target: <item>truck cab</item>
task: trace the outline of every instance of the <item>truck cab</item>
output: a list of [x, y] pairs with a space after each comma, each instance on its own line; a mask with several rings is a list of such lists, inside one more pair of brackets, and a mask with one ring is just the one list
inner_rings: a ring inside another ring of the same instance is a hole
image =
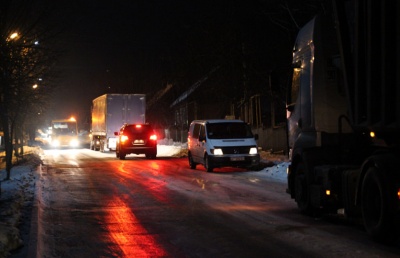
[[400, 153], [400, 82], [398, 74], [400, 46], [400, 20], [399, 15], [400, 5], [399, 1], [375, 1], [372, 5], [365, 2], [334, 0], [331, 15], [318, 15], [301, 28], [298, 34], [293, 50], [293, 75], [287, 98], [287, 116], [289, 155], [291, 163], [288, 169], [288, 186], [287, 191], [296, 202], [301, 212], [310, 215], [322, 213], [332, 213], [349, 218], [360, 218], [368, 234], [377, 241], [390, 242], [399, 237], [400, 225], [400, 172], [397, 159]]

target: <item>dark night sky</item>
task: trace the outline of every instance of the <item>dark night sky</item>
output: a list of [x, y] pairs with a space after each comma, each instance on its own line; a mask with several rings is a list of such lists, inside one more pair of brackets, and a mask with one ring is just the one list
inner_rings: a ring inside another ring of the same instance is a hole
[[[87, 1], [69, 2], [63, 6], [68, 14], [70, 21], [63, 36], [63, 48], [67, 51], [60, 61], [58, 68], [62, 71], [62, 76], [59, 81], [59, 88], [56, 95], [55, 107], [52, 113], [54, 117], [64, 117], [72, 114], [82, 118], [90, 111], [91, 100], [96, 97], [107, 92], [123, 92], [128, 90], [132, 93], [145, 93], [157, 90], [152, 88], [161, 87], [160, 73], [163, 69], [161, 59], [167, 53], [171, 55], [179, 52], [179, 48], [181, 33], [202, 10], [194, 4], [188, 5], [186, 1]], [[141, 85], [147, 75], [150, 85]]]
[[[283, 28], [292, 23], [286, 11], [280, 7], [280, 0], [236, 0], [228, 1], [196, 0], [116, 0], [112, 1], [98, 0], [57, 0], [58, 11], [55, 16], [64, 28], [61, 47], [66, 52], [60, 60], [57, 68], [62, 71], [54, 101], [54, 105], [50, 108], [49, 119], [68, 117], [75, 114], [80, 121], [89, 120], [91, 102], [94, 98], [105, 93], [144, 93], [149, 96], [166, 85], [167, 81], [178, 78], [183, 82], [183, 87], [188, 87], [212, 68], [216, 62], [227, 60], [235, 55], [241, 56], [241, 42], [245, 42], [247, 47], [246, 52], [252, 59], [255, 71], [261, 79], [268, 69], [272, 69], [277, 60], [283, 59], [281, 53], [291, 54], [291, 34]], [[184, 79], [182, 67], [191, 71], [184, 74], [192, 73], [190, 79]], [[271, 6], [279, 7], [275, 11]], [[198, 60], [193, 62], [190, 58]]]

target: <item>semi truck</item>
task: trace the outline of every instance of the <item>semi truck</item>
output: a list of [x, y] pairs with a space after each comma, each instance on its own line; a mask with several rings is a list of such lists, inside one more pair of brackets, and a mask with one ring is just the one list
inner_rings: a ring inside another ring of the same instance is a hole
[[400, 169], [399, 165], [400, 153], [399, 149], [400, 143], [400, 21], [400, 1], [381, 1], [333, 0], [331, 15], [318, 15], [309, 22], [299, 31], [293, 50], [293, 73], [287, 99], [287, 126], [290, 163], [288, 170], [287, 191], [294, 200], [302, 213], [312, 215], [334, 214], [363, 224], [366, 231], [374, 240], [385, 242], [394, 242], [399, 238], [400, 210]]
[[91, 117], [92, 121], [91, 126], [91, 136], [90, 149], [103, 151], [107, 149], [112, 151], [116, 149], [116, 145], [117, 137], [113, 134], [116, 132], [126, 123], [145, 123], [145, 119], [146, 101], [145, 94], [105, 94], [96, 98], [92, 102], [92, 108]]

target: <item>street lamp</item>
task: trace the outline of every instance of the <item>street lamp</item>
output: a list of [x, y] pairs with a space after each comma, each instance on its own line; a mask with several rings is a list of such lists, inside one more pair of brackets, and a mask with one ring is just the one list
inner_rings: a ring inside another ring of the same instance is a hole
[[34, 89], [38, 88], [38, 84], [35, 84], [31, 87]]
[[16, 32], [13, 33], [9, 36], [8, 41], [17, 39], [19, 36], [20, 35]]

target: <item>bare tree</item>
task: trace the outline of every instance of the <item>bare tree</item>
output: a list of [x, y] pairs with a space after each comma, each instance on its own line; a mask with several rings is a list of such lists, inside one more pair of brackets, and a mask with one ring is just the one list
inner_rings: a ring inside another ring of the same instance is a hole
[[[10, 175], [12, 166], [12, 155], [15, 144], [23, 143], [22, 134], [26, 119], [30, 115], [44, 103], [52, 90], [52, 86], [50, 82], [51, 69], [55, 61], [56, 53], [48, 47], [53, 43], [48, 39], [54, 38], [54, 30], [50, 29], [44, 22], [47, 15], [47, 6], [44, 1], [10, 1], [2, 1], [0, 11], [0, 54], [2, 58], [0, 60], [0, 120], [4, 135], [4, 141], [6, 156], [6, 167], [7, 175], [6, 179], [10, 179]], [[15, 154], [23, 154], [23, 149], [18, 152]], [[44, 44], [40, 43], [43, 39]]]

